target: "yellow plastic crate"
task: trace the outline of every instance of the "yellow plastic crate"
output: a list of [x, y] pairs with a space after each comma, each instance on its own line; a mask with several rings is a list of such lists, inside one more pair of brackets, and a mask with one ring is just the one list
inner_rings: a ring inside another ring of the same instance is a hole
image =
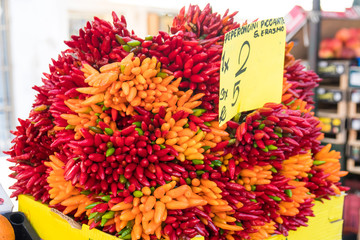
[[[120, 239], [95, 229], [89, 230], [88, 226], [83, 224], [81, 229], [72, 228], [68, 222], [55, 213], [50, 210], [47, 205], [41, 203], [32, 199], [34, 198], [24, 195], [19, 195], [19, 210], [25, 214], [32, 225], [41, 238], [47, 240], [61, 240], [65, 239], [70, 240], [103, 240]], [[324, 200], [324, 203], [316, 202], [313, 209], [316, 217], [309, 218], [308, 227], [301, 227], [296, 231], [290, 231], [289, 236], [285, 237], [281, 235], [272, 236], [267, 240], [302, 240], [306, 239], [337, 240], [342, 240], [342, 228], [343, 222], [342, 217], [344, 196], [339, 197], [332, 197], [331, 200]], [[199, 240], [203, 239], [201, 236], [193, 239]]]

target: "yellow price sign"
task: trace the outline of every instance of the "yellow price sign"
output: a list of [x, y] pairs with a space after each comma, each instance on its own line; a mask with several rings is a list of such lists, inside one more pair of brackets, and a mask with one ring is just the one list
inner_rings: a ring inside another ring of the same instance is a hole
[[268, 102], [281, 103], [283, 75], [286, 33], [284, 18], [275, 18], [254, 22], [225, 33], [224, 44], [221, 62], [220, 75], [219, 104], [219, 124], [221, 125], [232, 119], [237, 113], [251, 110], [259, 108]]

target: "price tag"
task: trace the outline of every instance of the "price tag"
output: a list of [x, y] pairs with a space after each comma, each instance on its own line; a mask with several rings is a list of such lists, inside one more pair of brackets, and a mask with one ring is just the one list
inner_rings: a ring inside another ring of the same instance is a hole
[[220, 126], [233, 118], [237, 113], [262, 107], [267, 102], [281, 103], [283, 78], [283, 74], [286, 32], [284, 18], [275, 18], [254, 22], [230, 31], [225, 35], [224, 44], [221, 62], [220, 75], [219, 104], [219, 124]]

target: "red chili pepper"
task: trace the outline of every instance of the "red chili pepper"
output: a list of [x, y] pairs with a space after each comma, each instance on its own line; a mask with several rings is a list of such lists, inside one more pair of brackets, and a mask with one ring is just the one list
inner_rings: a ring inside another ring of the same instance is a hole
[[182, 109], [181, 111], [179, 111], [174, 114], [173, 114], [172, 118], [176, 121], [181, 120], [179, 119], [183, 118], [184, 112]]
[[32, 170], [30, 171], [30, 170], [16, 175], [16, 179], [18, 180], [27, 179], [33, 175], [34, 173]]
[[267, 148], [266, 147], [263, 141], [260, 140], [256, 140], [255, 142], [258, 146], [259, 148], [263, 149]]
[[101, 180], [100, 185], [101, 189], [103, 192], [107, 191], [108, 187], [108, 183], [104, 180]]
[[102, 213], [108, 210], [108, 203], [100, 203], [98, 204], [91, 209], [91, 213], [95, 212], [99, 212]]
[[204, 74], [209, 76], [219, 71], [220, 67], [213, 67], [204, 71], [203, 72]]
[[[171, 225], [169, 224], [167, 224], [164, 228], [164, 234], [167, 234], [165, 235], [170, 236], [174, 230], [173, 229]], [[175, 219], [176, 221], [176, 218]]]
[[92, 139], [85, 139], [81, 141], [71, 141], [71, 143], [77, 144], [77, 145], [82, 147], [93, 146], [94, 144], [94, 140]]
[[191, 57], [189, 60], [185, 62], [184, 67], [185, 71], [186, 69], [190, 69], [191, 70], [193, 66], [194, 62], [194, 61]]
[[254, 139], [257, 140], [261, 140], [264, 136], [266, 133], [264, 131], [260, 130], [256, 130], [254, 135]]
[[219, 143], [213, 148], [210, 150], [214, 152], [219, 151], [223, 149], [228, 145], [229, 141], [227, 140], [225, 141], [223, 141]]
[[183, 221], [187, 221], [190, 219], [186, 216], [177, 216], [177, 218], [176, 216], [177, 220], [183, 222]]
[[176, 157], [179, 155], [179, 152], [178, 152], [171, 146], [166, 145], [166, 147], [170, 149], [170, 154]]
[[66, 172], [65, 171], [65, 175], [64, 177], [66, 181], [67, 179], [67, 181], [72, 179], [76, 176], [75, 175], [79, 173], [80, 169], [80, 162], [77, 162], [71, 169]]
[[142, 168], [139, 164], [136, 168], [136, 172], [139, 177], [139, 178], [143, 178], [144, 176], [144, 168]]
[[[162, 136], [161, 131], [161, 130], [157, 128], [156, 130], [155, 128], [155, 134], [156, 138], [160, 138]], [[154, 123], [155, 125], [155, 121], [154, 119]]]
[[208, 227], [211, 228], [209, 229], [213, 231], [214, 235], [218, 235], [218, 229], [214, 224], [213, 222], [208, 220]]
[[171, 163], [173, 162], [168, 162], [167, 165], [168, 165], [174, 170], [182, 173], [186, 172], [185, 168], [179, 165], [180, 164]]
[[196, 132], [194, 131], [197, 131], [197, 127], [195, 123], [193, 122], [189, 122], [188, 125], [189, 123], [189, 127], [192, 131]]
[[197, 64], [198, 65], [193, 66], [192, 70], [192, 74], [196, 74], [200, 72], [201, 70], [205, 65], [206, 64], [201, 62]]
[[125, 196], [124, 203], [132, 203], [133, 201], [133, 197], [134, 196], [130, 195], [126, 197]]
[[30, 189], [33, 185], [34, 185], [35, 181], [39, 179], [40, 175], [41, 174], [37, 173], [31, 177], [28, 181], [26, 185], [26, 188]]
[[187, 228], [189, 229], [184, 229], [183, 232], [185, 235], [189, 235], [193, 233], [197, 233], [195, 231], [195, 229], [191, 228], [193, 229], [191, 229]]
[[227, 126], [231, 128], [236, 129], [240, 126], [240, 124], [236, 122], [230, 120], [230, 121], [227, 122]]
[[204, 123], [204, 121], [200, 118], [194, 115], [190, 115], [189, 118], [190, 120], [197, 124], [202, 123]]
[[121, 133], [123, 136], [126, 136], [134, 132], [136, 127], [136, 125], [131, 125], [127, 127], [122, 130]]
[[145, 178], [139, 179], [139, 181], [142, 185], [147, 187], [151, 187], [151, 185], [149, 181], [148, 182], [147, 178], [143, 177]]
[[[102, 121], [98, 121], [100, 122], [98, 124], [103, 131], [106, 129], [104, 128], [109, 128], [109, 125]], [[101, 135], [106, 136], [108, 135], [102, 135], [104, 134], [100, 135], [101, 136], [103, 136]]]
[[235, 218], [239, 220], [256, 220], [260, 219], [260, 217], [255, 215], [252, 215], [244, 213], [239, 212], [235, 212], [234, 215]]
[[69, 171], [75, 164], [76, 163], [74, 159], [72, 158], [70, 158], [67, 162], [64, 169], [65, 172]]
[[93, 139], [93, 135], [86, 129], [85, 128], [81, 128], [80, 130], [81, 134], [86, 138], [84, 139]]
[[158, 165], [160, 166], [162, 170], [168, 173], [173, 173], [173, 169], [169, 166], [168, 165], [163, 163], [159, 163]]
[[126, 137], [124, 142], [126, 146], [129, 146], [133, 144], [135, 140], [135, 137], [133, 136], [128, 136]]
[[167, 57], [162, 56], [162, 58], [161, 56], [159, 60], [162, 64], [166, 65], [169, 65], [170, 61]]
[[285, 137], [283, 138], [284, 142], [291, 144], [295, 146], [300, 146], [299, 143], [292, 139], [288, 137]]
[[189, 211], [192, 212], [197, 215], [206, 219], [207, 220], [213, 221], [211, 219], [207, 214], [200, 210], [196, 208], [190, 208]]
[[263, 215], [264, 213], [264, 211], [262, 210], [250, 210], [248, 213], [256, 215]]
[[73, 140], [73, 136], [66, 136], [68, 137], [64, 137], [56, 139], [50, 146], [52, 147], [50, 148], [55, 148], [61, 145], [62, 144], [63, 144], [72, 140]]
[[253, 137], [249, 132], [245, 132], [244, 136], [243, 134], [244, 140], [245, 142], [249, 144], [252, 142], [252, 137]]
[[99, 164], [99, 167], [97, 175], [99, 176], [101, 180], [104, 180], [105, 178], [105, 174], [103, 166]]
[[187, 184], [184, 178], [182, 177], [180, 177], [179, 182], [180, 185], [186, 185]]
[[172, 181], [172, 179], [170, 175], [166, 173], [163, 172], [163, 177], [165, 181]]
[[104, 232], [115, 233], [116, 229], [116, 225], [114, 224], [106, 226], [103, 228], [103, 230]]
[[170, 239], [171, 240], [177, 240], [176, 234], [177, 236], [176, 231], [172, 231], [170, 237], [169, 235]]
[[160, 157], [160, 159], [158, 160], [163, 161], [167, 161], [165, 162], [170, 161], [171, 161], [175, 159], [175, 156], [165, 155], [167, 156]]
[[206, 230], [206, 229], [203, 223], [198, 223], [194, 225], [193, 224], [193, 228], [201, 235], [207, 237], [209, 236], [209, 232], [207, 231]]
[[145, 176], [149, 178], [154, 180], [158, 178], [157, 177], [154, 173], [152, 173], [147, 169], [145, 169], [144, 172]]
[[219, 116], [215, 113], [203, 113], [202, 116], [199, 117], [205, 122], [209, 122], [214, 120]]
[[163, 149], [159, 151], [158, 151], [155, 153], [157, 157], [161, 157], [165, 156], [170, 152], [170, 148], [167, 148]]
[[88, 158], [92, 161], [97, 162], [101, 162], [105, 161], [105, 156], [106, 155], [97, 153], [93, 153], [89, 155]]
[[243, 122], [243, 124], [242, 122], [238, 128], [237, 128], [236, 132], [236, 136], [239, 141], [241, 141], [244, 135], [247, 130], [247, 129], [246, 125], [247, 126], [245, 122]]
[[198, 125], [201, 129], [202, 130], [206, 132], [211, 132], [211, 129], [203, 123], [198, 123]]
[[97, 147], [101, 145], [102, 144], [102, 140], [100, 135], [99, 134], [95, 134], [94, 139], [94, 145]]
[[245, 189], [244, 186], [243, 186], [239, 184], [230, 182], [226, 182], [225, 184], [227, 189], [231, 190], [240, 191], [241, 191]]
[[200, 75], [191, 75], [190, 80], [192, 82], [197, 83], [201, 83], [205, 81], [205, 79]]
[[132, 163], [128, 164], [125, 168], [125, 173], [127, 172], [131, 172], [130, 173], [134, 171], [136, 169], [137, 165], [135, 163]]
[[234, 179], [235, 177], [235, 161], [234, 159], [230, 159], [228, 164], [229, 174], [231, 179]]
[[135, 191], [135, 189], [139, 189], [137, 190], [141, 189], [141, 185], [140, 184], [135, 177], [131, 176], [128, 180], [130, 183], [131, 184], [128, 189], [129, 189], [130, 193], [131, 192]]
[[[181, 58], [178, 54], [175, 58], [175, 62], [177, 66], [177, 68], [182, 68], [183, 67], [183, 63]], [[169, 68], [170, 70], [170, 67]]]
[[189, 46], [194, 47], [198, 45], [200, 43], [197, 41], [183, 41], [183, 43], [185, 46]]
[[199, 53], [195, 55], [192, 57], [193, 62], [195, 63], [202, 62], [207, 59], [208, 55], [205, 53]]
[[80, 174], [79, 183], [80, 185], [84, 185], [86, 182], [88, 178], [88, 174], [85, 172], [81, 172]]

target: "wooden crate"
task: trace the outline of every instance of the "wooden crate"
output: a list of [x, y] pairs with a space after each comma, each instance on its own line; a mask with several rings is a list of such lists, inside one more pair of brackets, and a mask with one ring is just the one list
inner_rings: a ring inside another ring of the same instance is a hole
[[355, 129], [349, 129], [349, 133], [348, 140], [349, 145], [356, 145], [360, 143], [360, 131]]
[[346, 146], [346, 156], [349, 158], [353, 159], [357, 161], [360, 161], [360, 142], [348, 141], [348, 144]]
[[324, 77], [338, 77], [342, 75], [347, 74], [349, 73], [349, 69], [351, 64], [351, 60], [334, 60], [322, 59], [318, 61], [318, 72], [319, 76]]
[[331, 118], [335, 118], [340, 117], [345, 118], [347, 115], [347, 103], [346, 101], [343, 101], [339, 102], [332, 102], [334, 103], [326, 102], [318, 102], [317, 105], [317, 111], [318, 115], [325, 115]]
[[354, 118], [360, 118], [360, 103], [353, 102], [349, 102], [348, 105], [348, 112], [349, 112], [348, 116]]
[[359, 174], [360, 174], [360, 166], [356, 166], [358, 165], [355, 163], [360, 161], [360, 139], [359, 141], [360, 136], [359, 131], [353, 130], [349, 130], [349, 137], [347, 149], [347, 153], [346, 170], [352, 173]]
[[346, 133], [347, 132], [343, 131], [337, 134], [324, 134], [325, 136], [323, 140], [322, 141], [327, 143], [334, 144], [345, 144], [346, 140]]
[[347, 133], [345, 129], [345, 120], [344, 118], [332, 117], [335, 115], [320, 113], [319, 111], [318, 116], [319, 120], [321, 121], [323, 125], [322, 132], [324, 133], [324, 137], [323, 141], [328, 143], [335, 144], [343, 144], [347, 141], [346, 140]]
[[355, 160], [350, 158], [348, 158], [347, 161], [347, 171], [354, 174], [360, 174], [360, 166], [356, 166], [355, 164]]
[[336, 87], [342, 90], [346, 90], [348, 87], [348, 75], [344, 74], [343, 75], [336, 77], [322, 77], [321, 86], [334, 87]]
[[347, 96], [346, 91], [333, 87], [321, 87], [323, 86], [316, 88], [316, 95], [317, 103], [316, 107], [318, 114], [323, 115], [324, 115], [335, 118], [338, 117], [346, 117], [347, 113]]
[[318, 63], [318, 72], [319, 76], [323, 78], [323, 81], [321, 82], [321, 86], [331, 86], [336, 87], [343, 90], [346, 90], [348, 86], [348, 77], [349, 73], [350, 61], [346, 60], [320, 60]]
[[349, 94], [350, 100], [348, 103], [348, 116], [354, 118], [360, 118], [360, 89], [352, 89]]

